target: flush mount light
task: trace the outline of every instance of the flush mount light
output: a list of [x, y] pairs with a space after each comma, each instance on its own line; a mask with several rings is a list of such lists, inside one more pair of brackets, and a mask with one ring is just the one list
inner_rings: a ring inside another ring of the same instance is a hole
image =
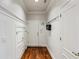
[[35, 0], [35, 2], [38, 2], [40, 0]]

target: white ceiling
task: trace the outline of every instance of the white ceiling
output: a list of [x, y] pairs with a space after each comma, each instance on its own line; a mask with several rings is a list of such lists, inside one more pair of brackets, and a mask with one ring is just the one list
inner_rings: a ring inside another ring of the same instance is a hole
[[51, 0], [46, 0], [46, 3], [44, 2], [45, 0], [38, 0], [38, 2], [35, 2], [35, 0], [24, 0], [25, 7], [29, 10], [27, 11], [45, 11], [48, 5]]
[[23, 0], [24, 5], [25, 7], [28, 11], [29, 12], [45, 12], [48, 8], [48, 7], [52, 6], [53, 7], [58, 4], [61, 4], [63, 2], [61, 1], [65, 1], [67, 0], [46, 0], [46, 3], [44, 2], [45, 0], [38, 0], [38, 2], [35, 2], [35, 0]]

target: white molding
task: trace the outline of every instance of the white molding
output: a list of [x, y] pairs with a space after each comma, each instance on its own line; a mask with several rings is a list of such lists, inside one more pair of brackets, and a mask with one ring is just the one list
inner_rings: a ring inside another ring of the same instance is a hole
[[71, 0], [69, 0], [61, 4], [60, 9], [65, 8], [69, 3], [70, 5]]
[[69, 59], [67, 55], [63, 53], [62, 55], [67, 59]]
[[68, 52], [68, 53], [74, 57], [75, 57], [75, 55], [67, 49], [65, 48], [64, 47], [64, 51]]
[[63, 13], [65, 13], [74, 8], [75, 6], [76, 8], [76, 2], [75, 4], [74, 0], [70, 0], [66, 2], [62, 4], [63, 5], [59, 8], [61, 9]]
[[16, 47], [16, 49], [17, 51], [20, 47], [20, 53], [19, 54], [21, 55], [18, 55], [19, 59], [21, 59], [21, 58], [23, 54], [27, 48], [24, 44], [20, 43], [22, 44], [18, 44]]
[[0, 4], [0, 9], [1, 7], [0, 12], [0, 13], [5, 15], [8, 16], [8, 17], [13, 19], [14, 20], [19, 21], [19, 22], [24, 24], [27, 25], [27, 22], [24, 21], [20, 18], [14, 14], [9, 10], [7, 9], [9, 8], [6, 8]]
[[19, 59], [21, 59], [21, 58], [24, 53], [26, 49], [25, 47], [23, 50], [22, 48], [21, 56], [20, 54]]
[[65, 48], [62, 49], [73, 57], [77, 59], [79, 58], [79, 57], [74, 55], [72, 52]]
[[38, 11], [40, 12], [36, 11], [28, 11], [27, 14], [39, 14], [37, 15], [42, 14], [46, 14], [46, 11]]
[[50, 48], [47, 46], [47, 48], [52, 58], [53, 59], [55, 59], [54, 55]]

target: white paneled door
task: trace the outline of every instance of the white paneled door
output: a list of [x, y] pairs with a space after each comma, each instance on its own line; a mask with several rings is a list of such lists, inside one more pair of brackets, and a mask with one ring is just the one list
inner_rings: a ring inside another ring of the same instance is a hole
[[46, 44], [47, 38], [46, 34], [47, 35], [46, 29], [46, 25], [41, 23], [43, 23], [43, 21], [37, 20], [29, 20], [28, 33], [28, 45], [31, 46], [46, 46], [47, 42]]
[[14, 20], [0, 13], [0, 59], [15, 59], [15, 33], [16, 35], [15, 29], [15, 25], [14, 21], [11, 20]]

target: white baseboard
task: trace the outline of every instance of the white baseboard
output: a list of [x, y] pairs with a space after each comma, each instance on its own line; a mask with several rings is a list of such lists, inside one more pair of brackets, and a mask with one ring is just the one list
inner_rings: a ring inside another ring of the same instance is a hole
[[56, 59], [55, 58], [50, 48], [47, 46], [47, 48], [52, 58], [52, 59]]
[[27, 48], [25, 45], [25, 43], [24, 45], [21, 41], [16, 47], [16, 53], [17, 51], [16, 59], [21, 59], [21, 58], [23, 54]]
[[19, 58], [20, 59], [21, 59], [21, 58], [23, 54], [27, 48], [27, 47], [23, 49], [22, 48], [21, 54]]

